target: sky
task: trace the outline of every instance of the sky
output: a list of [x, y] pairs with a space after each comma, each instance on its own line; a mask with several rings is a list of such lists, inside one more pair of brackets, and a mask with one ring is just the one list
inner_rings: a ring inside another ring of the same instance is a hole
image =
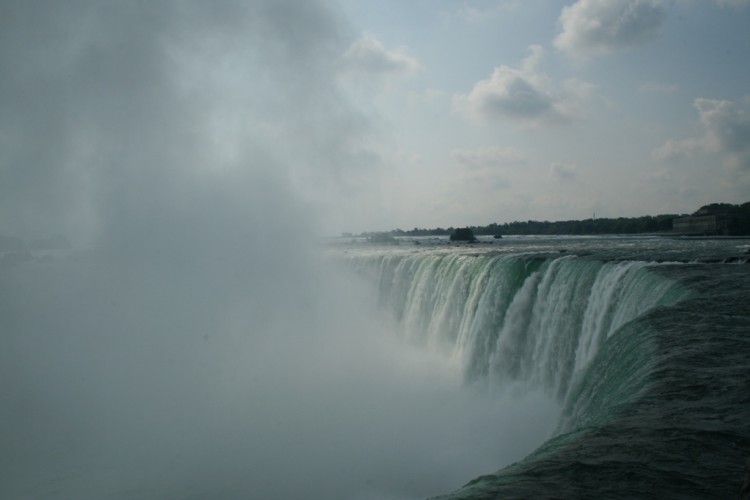
[[178, 216], [187, 221], [205, 215], [202, 201], [220, 199], [216, 218], [229, 211], [262, 218], [283, 214], [279, 225], [289, 230], [312, 226], [314, 234], [488, 224], [524, 220], [558, 220], [691, 212], [711, 202], [741, 203], [750, 200], [750, 35], [750, 3], [746, 0], [411, 1], [313, 0], [130, 3], [71, 1], [1, 2], [0, 44], [0, 168], [0, 233], [29, 238], [61, 233], [80, 243], [99, 242], [127, 233], [131, 216], [141, 221]]
[[741, 203], [750, 200], [750, 69], [746, 59], [750, 45], [750, 1], [641, 0], [526, 1], [402, 2], [345, 2], [346, 14], [362, 32], [344, 55], [346, 90], [355, 94], [355, 101], [379, 119], [385, 138], [377, 152], [388, 175], [382, 176], [382, 227], [429, 227], [524, 220], [557, 220], [673, 213], [691, 213], [704, 204], [715, 202]]

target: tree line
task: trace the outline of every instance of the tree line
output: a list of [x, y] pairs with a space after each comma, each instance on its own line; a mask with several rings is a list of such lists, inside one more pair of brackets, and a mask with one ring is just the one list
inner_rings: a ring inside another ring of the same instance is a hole
[[[551, 221], [538, 221], [532, 220], [501, 223], [493, 223], [483, 226], [467, 226], [474, 235], [578, 235], [668, 233], [672, 231], [672, 221], [678, 217], [716, 215], [730, 218], [732, 234], [750, 234], [750, 201], [739, 205], [724, 203], [715, 203], [704, 206], [692, 214], [664, 214], [653, 216], [606, 218], [592, 218], [581, 220]], [[393, 236], [445, 236], [453, 234], [457, 229], [453, 227], [425, 229], [416, 227], [409, 230], [396, 229], [385, 233], [367, 232], [360, 235], [366, 237], [385, 234]]]

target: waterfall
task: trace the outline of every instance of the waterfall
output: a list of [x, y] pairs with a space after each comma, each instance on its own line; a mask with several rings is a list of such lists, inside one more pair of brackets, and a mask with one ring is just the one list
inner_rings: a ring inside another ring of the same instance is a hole
[[406, 254], [392, 253], [349, 256], [351, 263], [377, 285], [379, 305], [393, 314], [404, 336], [429, 348], [441, 350], [450, 358], [460, 364], [467, 381], [484, 380], [491, 386], [501, 386], [510, 382], [520, 382], [531, 388], [540, 388], [563, 403], [573, 384], [578, 382], [604, 342], [628, 323], [654, 308], [672, 304], [684, 297], [685, 292], [676, 283], [653, 272], [650, 268], [658, 264], [636, 261], [606, 262], [574, 256], [548, 256], [536, 254], [471, 254], [426, 252]]

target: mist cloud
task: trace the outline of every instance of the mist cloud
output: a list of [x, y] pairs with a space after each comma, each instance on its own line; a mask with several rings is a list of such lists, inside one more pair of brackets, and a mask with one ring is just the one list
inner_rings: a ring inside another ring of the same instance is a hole
[[335, 79], [347, 29], [330, 4], [314, 1], [74, 2], [2, 2], [0, 15], [0, 233], [28, 237], [62, 232], [87, 250], [1, 269], [0, 300], [3, 334], [0, 338], [0, 490], [12, 497], [85, 498], [120, 497], [313, 498], [422, 497], [455, 488], [475, 474], [490, 470], [531, 450], [545, 432], [513, 432], [505, 447], [486, 439], [497, 428], [525, 424], [524, 412], [555, 416], [547, 400], [504, 405], [465, 390], [446, 360], [404, 344], [372, 308], [368, 291], [321, 256], [314, 236], [338, 199], [334, 195], [373, 161], [364, 160], [370, 124], [339, 92]]
[[0, 127], [3, 136], [2, 231], [23, 236], [54, 230], [92, 239], [142, 226], [122, 220], [131, 215], [140, 221], [149, 214], [182, 217], [182, 210], [191, 204], [192, 190], [218, 183], [236, 190], [233, 196], [242, 197], [241, 191], [275, 177], [275, 189], [296, 189], [314, 179], [320, 189], [339, 178], [344, 167], [356, 162], [357, 142], [368, 125], [339, 95], [332, 73], [340, 48], [338, 20], [334, 12], [318, 2], [223, 2], [209, 5], [201, 2], [162, 2], [145, 6], [128, 3], [40, 2], [31, 7], [20, 2], [4, 4], [1, 69], [7, 75], [0, 87], [3, 100]]

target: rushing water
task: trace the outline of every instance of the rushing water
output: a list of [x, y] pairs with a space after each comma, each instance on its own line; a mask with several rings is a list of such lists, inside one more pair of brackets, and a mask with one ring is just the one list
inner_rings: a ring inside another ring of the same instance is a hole
[[246, 255], [238, 245], [174, 254], [139, 246], [140, 254], [71, 251], [68, 255], [5, 255], [0, 261], [0, 498], [223, 498], [405, 500], [445, 494], [445, 498], [736, 498], [750, 450], [750, 240], [676, 240], [638, 237], [572, 238], [511, 237], [472, 245], [453, 245], [442, 239], [401, 240], [398, 245], [378, 246], [346, 240], [327, 246], [324, 259], [302, 247], [267, 244]]
[[658, 238], [566, 238], [518, 237], [472, 245], [449, 245], [438, 239], [407, 240], [390, 247], [344, 246], [343, 255], [349, 264], [376, 286], [381, 307], [392, 313], [403, 335], [427, 347], [436, 348], [462, 367], [466, 383], [541, 389], [558, 401], [561, 411], [554, 435], [528, 457], [493, 474], [480, 476], [445, 498], [733, 498], [742, 484], [745, 460], [750, 458], [750, 271], [747, 240], [674, 240]]

